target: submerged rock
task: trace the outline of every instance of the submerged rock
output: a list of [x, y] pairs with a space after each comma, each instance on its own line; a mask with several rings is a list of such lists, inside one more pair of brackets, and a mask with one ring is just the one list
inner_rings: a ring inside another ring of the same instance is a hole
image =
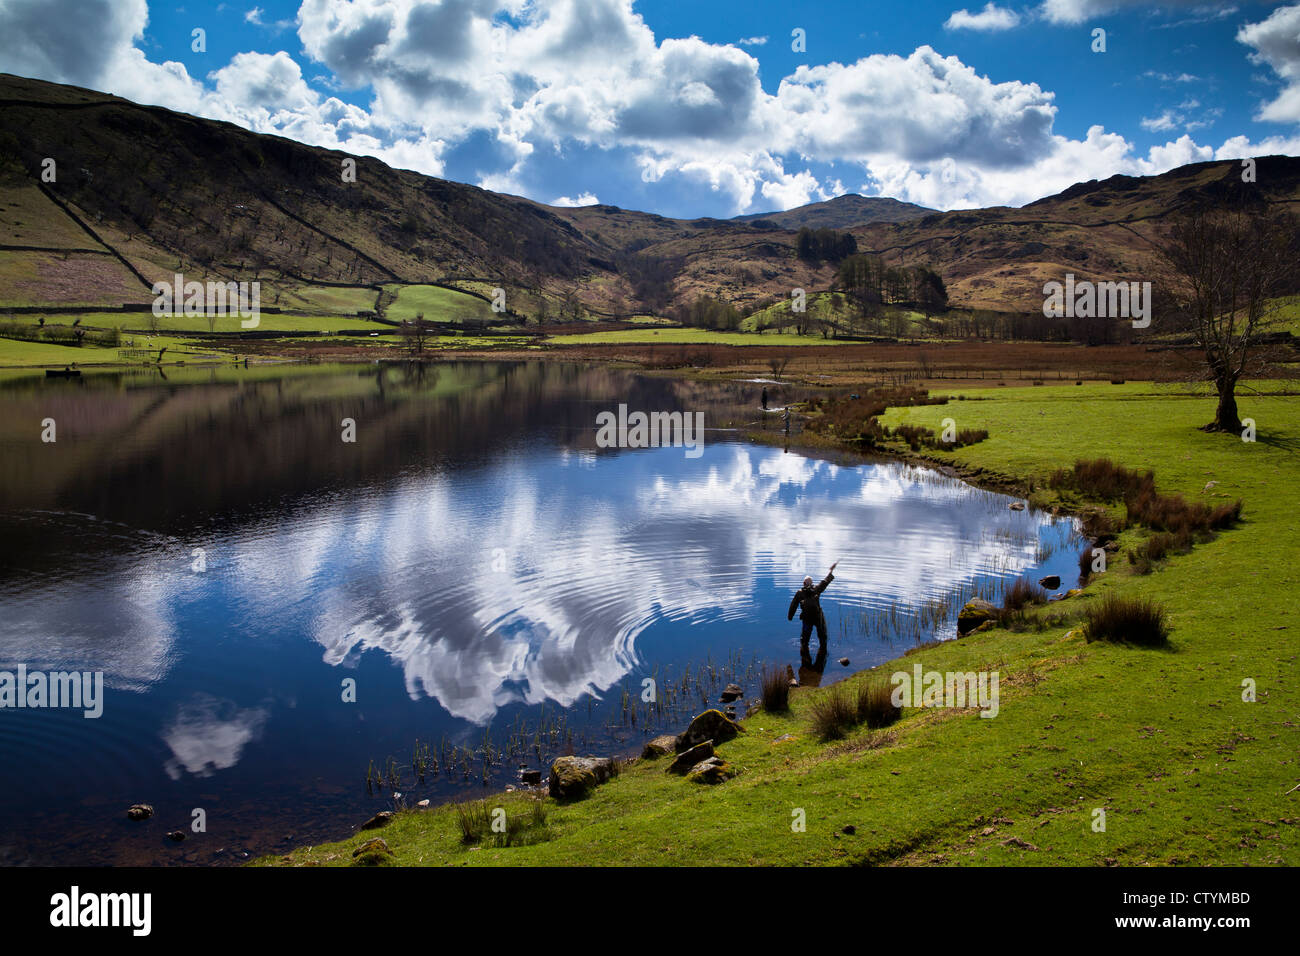
[[616, 771], [615, 762], [609, 758], [562, 756], [553, 763], [550, 771], [548, 783], [550, 796], [563, 800], [577, 799], [585, 796], [593, 789], [613, 776]]
[[186, 837], [185, 831], [178, 830], [167, 832], [167, 837], [174, 842], [182, 842]]
[[720, 696], [720, 701], [725, 704], [737, 700], [743, 696], [743, 689], [738, 685], [734, 683], [729, 683]]
[[542, 778], [541, 769], [521, 769], [520, 774], [520, 779], [522, 784], [531, 786], [540, 785]]
[[142, 820], [147, 819], [153, 815], [154, 809], [151, 805], [145, 804], [134, 804], [127, 811], [127, 816], [132, 820]]
[[850, 666], [850, 659], [847, 657], [843, 657], [838, 660], [840, 665], [846, 667]]
[[719, 784], [736, 776], [735, 770], [724, 760], [716, 755], [701, 761], [691, 768], [687, 774], [687, 778], [690, 782], [705, 784]]
[[367, 830], [381, 828], [391, 823], [393, 819], [394, 815], [391, 811], [380, 811], [369, 820], [361, 826], [361, 830]]
[[678, 738], [676, 746], [677, 753], [681, 753], [705, 741], [710, 741], [717, 745], [735, 738], [743, 729], [740, 725], [716, 709], [706, 711], [694, 718], [688, 728]]
[[1024, 502], [1016, 501], [1010, 502], [1009, 509], [1016, 511], [1024, 511], [1026, 506]]
[[1039, 585], [1045, 589], [1050, 590], [1056, 590], [1060, 588], [1061, 584], [1061, 578], [1057, 575], [1050, 575], [1039, 579]]
[[979, 597], [974, 597], [963, 606], [958, 616], [957, 628], [959, 636], [967, 634], [982, 624], [995, 619], [998, 613], [997, 608], [989, 602]]
[[714, 756], [714, 751], [712, 741], [705, 741], [677, 755], [666, 770], [672, 773], [683, 774], [687, 773], [698, 764]]

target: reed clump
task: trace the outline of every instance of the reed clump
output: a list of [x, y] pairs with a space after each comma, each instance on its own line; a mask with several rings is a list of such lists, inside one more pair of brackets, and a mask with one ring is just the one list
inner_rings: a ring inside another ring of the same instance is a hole
[[1084, 619], [1085, 637], [1088, 642], [1097, 641], [1131, 644], [1147, 647], [1161, 647], [1167, 645], [1170, 631], [1165, 608], [1151, 599], [1112, 594], [1105, 596], [1085, 612]]
[[788, 675], [778, 668], [769, 669], [764, 667], [761, 678], [761, 696], [763, 709], [769, 713], [783, 713], [789, 711], [789, 699], [790, 687]]

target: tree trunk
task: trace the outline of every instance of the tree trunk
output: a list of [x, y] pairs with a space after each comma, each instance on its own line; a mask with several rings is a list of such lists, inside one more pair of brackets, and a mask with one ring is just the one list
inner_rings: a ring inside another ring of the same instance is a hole
[[1228, 379], [1217, 383], [1218, 393], [1218, 402], [1215, 419], [1209, 430], [1238, 433], [1242, 430], [1242, 425], [1238, 415], [1237, 403], [1235, 397], [1235, 379]]

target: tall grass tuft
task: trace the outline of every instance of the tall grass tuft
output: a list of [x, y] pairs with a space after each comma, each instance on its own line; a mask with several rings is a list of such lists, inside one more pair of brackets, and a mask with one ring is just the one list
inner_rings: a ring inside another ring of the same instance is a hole
[[462, 843], [469, 844], [479, 843], [485, 834], [489, 833], [491, 824], [490, 811], [485, 801], [477, 800], [456, 803], [457, 822], [461, 833]]
[[782, 713], [789, 710], [789, 696], [790, 688], [788, 675], [778, 668], [768, 669], [765, 665], [761, 677], [761, 692], [763, 709], [770, 713]]
[[1028, 580], [1021, 577], [1005, 593], [1003, 599], [1003, 610], [1007, 612], [1017, 612], [1029, 605], [1039, 605], [1047, 603], [1048, 596], [1045, 590]]
[[814, 701], [811, 708], [813, 730], [821, 740], [828, 741], [843, 738], [855, 726], [863, 724], [872, 729], [886, 727], [900, 718], [901, 710], [891, 699], [892, 689], [888, 682], [880, 679], [866, 679], [854, 690], [843, 684], [834, 685], [819, 695]]
[[1229, 527], [1240, 520], [1242, 505], [1240, 501], [1215, 506], [1204, 502], [1188, 501], [1178, 494], [1164, 495], [1156, 491], [1154, 473], [1133, 471], [1104, 458], [1090, 461], [1078, 460], [1072, 469], [1058, 469], [1051, 476], [1050, 483], [1053, 488], [1074, 490], [1087, 497], [1108, 501], [1124, 501], [1126, 509], [1126, 518], [1129, 523], [1139, 522], [1154, 530], [1177, 534], [1213, 531]]
[[1129, 520], [1141, 522], [1154, 530], [1182, 534], [1199, 531], [1203, 532], [1225, 528], [1235, 524], [1240, 518], [1242, 506], [1241, 501], [1215, 506], [1201, 502], [1188, 502], [1179, 494], [1163, 496], [1150, 489], [1127, 500], [1126, 505]]
[[1091, 498], [1108, 501], [1124, 500], [1148, 490], [1154, 492], [1154, 475], [1151, 471], [1137, 472], [1116, 464], [1108, 459], [1103, 458], [1090, 461], [1078, 460], [1073, 469], [1058, 469], [1052, 475], [1049, 483], [1054, 488], [1069, 488]]
[[1092, 548], [1086, 548], [1079, 556], [1078, 562], [1080, 574], [1080, 581], [1081, 585], [1087, 583], [1092, 574], [1092, 566], [1094, 559]]
[[892, 688], [888, 681], [876, 680], [866, 680], [859, 685], [856, 703], [856, 716], [858, 721], [866, 724], [867, 728], [876, 729], [888, 726], [898, 720], [901, 715], [901, 708], [895, 705], [892, 699]]
[[1004, 594], [1002, 607], [998, 611], [997, 619], [1002, 626], [1018, 629], [1028, 626], [1029, 618], [1025, 612], [1028, 607], [1047, 603], [1048, 595], [1042, 588], [1026, 579], [1017, 580]]
[[1085, 634], [1087, 641], [1105, 641], [1151, 647], [1165, 646], [1168, 641], [1169, 630], [1166, 609], [1150, 599], [1120, 596], [1112, 593], [1107, 595], [1085, 612]]
[[821, 740], [826, 741], [842, 738], [857, 722], [857, 701], [851, 698], [843, 684], [838, 684], [826, 690], [815, 699], [811, 708], [813, 730]]
[[[490, 805], [489, 800], [473, 800], [456, 804], [457, 818], [462, 843], [501, 847], [528, 845], [546, 841], [552, 837], [548, 827], [548, 807], [542, 799], [530, 799], [527, 812], [511, 814], [508, 808], [500, 804]], [[503, 822], [495, 830], [492, 823], [499, 820]], [[505, 810], [503, 818], [496, 810]]]

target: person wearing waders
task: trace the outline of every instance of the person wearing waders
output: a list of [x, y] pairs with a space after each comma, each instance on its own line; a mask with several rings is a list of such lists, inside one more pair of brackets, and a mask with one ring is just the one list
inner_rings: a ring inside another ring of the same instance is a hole
[[838, 562], [834, 562], [831, 566], [826, 577], [814, 587], [812, 577], [805, 577], [803, 585], [795, 594], [790, 604], [787, 619], [792, 621], [796, 608], [800, 608], [800, 619], [802, 623], [801, 644], [801, 652], [806, 654], [813, 629], [816, 628], [819, 642], [819, 658], [825, 653], [827, 642], [825, 617], [820, 605], [820, 596], [834, 578], [833, 571]]

